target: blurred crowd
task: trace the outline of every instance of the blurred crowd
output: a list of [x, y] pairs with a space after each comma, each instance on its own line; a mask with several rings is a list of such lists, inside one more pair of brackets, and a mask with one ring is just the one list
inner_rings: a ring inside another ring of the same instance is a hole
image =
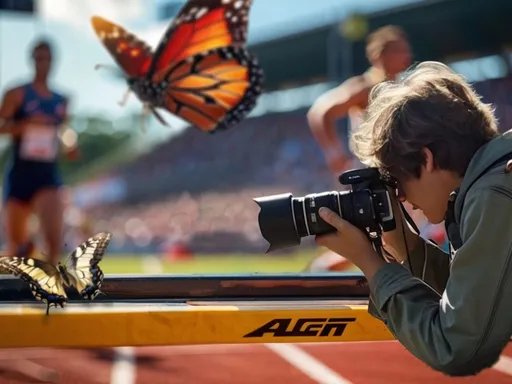
[[90, 206], [85, 211], [87, 215], [94, 218], [95, 230], [107, 229], [115, 234], [116, 243], [111, 244], [113, 249], [119, 246], [120, 252], [155, 252], [173, 242], [186, 242], [193, 252], [265, 251], [259, 230], [257, 216], [259, 209], [253, 198], [266, 195], [288, 192], [298, 195], [335, 189], [335, 184], [324, 164], [322, 154], [312, 138], [305, 119], [305, 111], [297, 111], [292, 113], [268, 115], [246, 120], [231, 130], [211, 135], [207, 135], [195, 129], [187, 129], [178, 137], [159, 146], [135, 162], [116, 170], [111, 176], [125, 181], [125, 191], [123, 199], [114, 204]]
[[[124, 196], [114, 203], [94, 205], [83, 208], [80, 214], [89, 220], [92, 231], [109, 230], [115, 234], [111, 250], [125, 253], [160, 252], [176, 243], [186, 244], [193, 252], [263, 252], [266, 246], [259, 232], [257, 216], [259, 208], [253, 201], [254, 197], [291, 191], [295, 196], [331, 190], [337, 187], [325, 164], [323, 157], [307, 125], [304, 109], [293, 112], [267, 115], [246, 120], [229, 131], [208, 135], [192, 128], [186, 130], [179, 136], [160, 145], [136, 161], [116, 170], [111, 176], [123, 180], [125, 187]], [[512, 77], [503, 79], [483, 81], [474, 85], [485, 101], [495, 103], [503, 131], [508, 128], [512, 120]], [[412, 215], [425, 236], [433, 237], [442, 243], [445, 239], [443, 225], [430, 226], [419, 212], [413, 211]]]

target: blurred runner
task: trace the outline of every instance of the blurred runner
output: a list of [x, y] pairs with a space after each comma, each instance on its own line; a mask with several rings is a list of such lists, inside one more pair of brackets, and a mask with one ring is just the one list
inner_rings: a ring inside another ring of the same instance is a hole
[[[349, 132], [358, 128], [368, 103], [369, 93], [374, 86], [382, 81], [395, 79], [398, 74], [408, 68], [411, 64], [411, 53], [407, 35], [400, 27], [388, 25], [376, 30], [367, 37], [366, 54], [371, 66], [366, 72], [361, 75], [350, 78], [337, 87], [320, 96], [310, 109], [307, 116], [311, 131], [323, 152], [328, 166], [336, 180], [336, 190], [342, 189], [337, 180], [339, 175], [349, 169], [361, 168], [362, 166], [357, 159], [353, 159], [347, 148], [348, 144], [341, 141], [336, 131], [336, 120], [349, 117]], [[353, 268], [352, 264], [339, 255], [329, 251], [317, 257], [305, 268], [309, 271], [321, 271], [330, 270], [343, 271]]]
[[38, 216], [41, 234], [46, 244], [45, 253], [49, 262], [56, 263], [60, 257], [62, 246], [63, 216], [63, 198], [61, 190], [62, 182], [58, 165], [60, 146], [63, 145], [69, 158], [73, 158], [77, 155], [76, 134], [66, 125], [67, 117], [68, 99], [49, 87], [48, 80], [52, 65], [52, 46], [47, 40], [41, 40], [36, 43], [30, 52], [34, 67], [34, 76], [31, 82], [9, 90], [5, 93], [0, 108], [0, 133], [10, 135], [12, 139], [12, 156], [5, 172], [3, 197], [5, 204], [5, 214], [7, 234], [7, 245], [9, 254], [40, 257], [34, 253], [34, 245], [29, 234], [28, 223], [33, 212]]

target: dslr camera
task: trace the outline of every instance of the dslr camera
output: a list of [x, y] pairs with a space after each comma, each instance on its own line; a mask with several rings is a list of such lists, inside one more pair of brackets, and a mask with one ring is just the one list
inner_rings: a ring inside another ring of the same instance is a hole
[[257, 198], [253, 199], [260, 207], [258, 221], [261, 233], [270, 245], [266, 253], [277, 250], [300, 245], [302, 236], [321, 235], [336, 232], [336, 229], [321, 219], [318, 213], [319, 208], [326, 207], [337, 213], [344, 219], [357, 227], [367, 234], [373, 243], [379, 245], [381, 233], [395, 229], [396, 225], [391, 202], [391, 198], [387, 186], [394, 186], [390, 182], [385, 180], [376, 168], [365, 168], [347, 171], [340, 175], [338, 179], [340, 183], [352, 187], [347, 191], [334, 191], [311, 194], [301, 197], [295, 197], [290, 193], [281, 194]]

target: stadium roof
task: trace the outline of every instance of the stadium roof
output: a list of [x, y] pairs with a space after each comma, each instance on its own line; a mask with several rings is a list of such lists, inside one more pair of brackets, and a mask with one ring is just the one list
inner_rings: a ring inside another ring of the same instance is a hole
[[[383, 11], [401, 6], [424, 2], [426, 0], [367, 0], [363, 1], [355, 0], [323, 0], [315, 2], [313, 9], [311, 0], [268, 0], [255, 0], [253, 6], [249, 37], [249, 44], [256, 44], [286, 36], [297, 34], [324, 26], [339, 22], [354, 12], [363, 13], [371, 13]], [[274, 10], [271, 8], [276, 8], [279, 2], [279, 8]]]
[[[249, 45], [260, 44], [264, 42], [307, 31], [338, 22], [354, 12], [362, 13], [375, 12], [399, 6], [424, 2], [425, 0], [325, 0], [316, 1], [313, 8], [311, 0], [255, 0], [251, 12], [251, 20], [249, 24], [249, 36], [248, 41]], [[157, 40], [161, 37], [168, 25], [170, 17], [156, 22], [143, 34], [150, 41]], [[160, 0], [160, 5], [162, 6], [177, 0], [170, 0], [164, 1]]]

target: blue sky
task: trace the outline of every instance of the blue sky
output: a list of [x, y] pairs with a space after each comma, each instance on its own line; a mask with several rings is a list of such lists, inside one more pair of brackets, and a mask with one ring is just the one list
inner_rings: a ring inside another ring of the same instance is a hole
[[[58, 60], [53, 81], [58, 88], [72, 95], [72, 111], [103, 114], [107, 118], [116, 119], [134, 110], [140, 111], [140, 104], [132, 94], [127, 107], [121, 108], [117, 103], [122, 97], [127, 88], [123, 82], [111, 80], [105, 72], [93, 70], [97, 63], [113, 64], [111, 58], [94, 35], [89, 23], [90, 15], [97, 14], [118, 22], [145, 39], [152, 46], [156, 45], [167, 24], [154, 21], [157, 5], [171, 0], [37, 0], [40, 13], [37, 18], [17, 16], [9, 13], [0, 14], [0, 87], [3, 91], [9, 86], [28, 80], [30, 76], [30, 71], [27, 48], [38, 34], [48, 34], [58, 45]], [[343, 15], [355, 10], [368, 11], [411, 2], [415, 0], [322, 0], [318, 1], [304, 0], [254, 0], [250, 21], [249, 42], [255, 42], [340, 19]], [[181, 120], [169, 118], [169, 122], [176, 127], [185, 125]]]

